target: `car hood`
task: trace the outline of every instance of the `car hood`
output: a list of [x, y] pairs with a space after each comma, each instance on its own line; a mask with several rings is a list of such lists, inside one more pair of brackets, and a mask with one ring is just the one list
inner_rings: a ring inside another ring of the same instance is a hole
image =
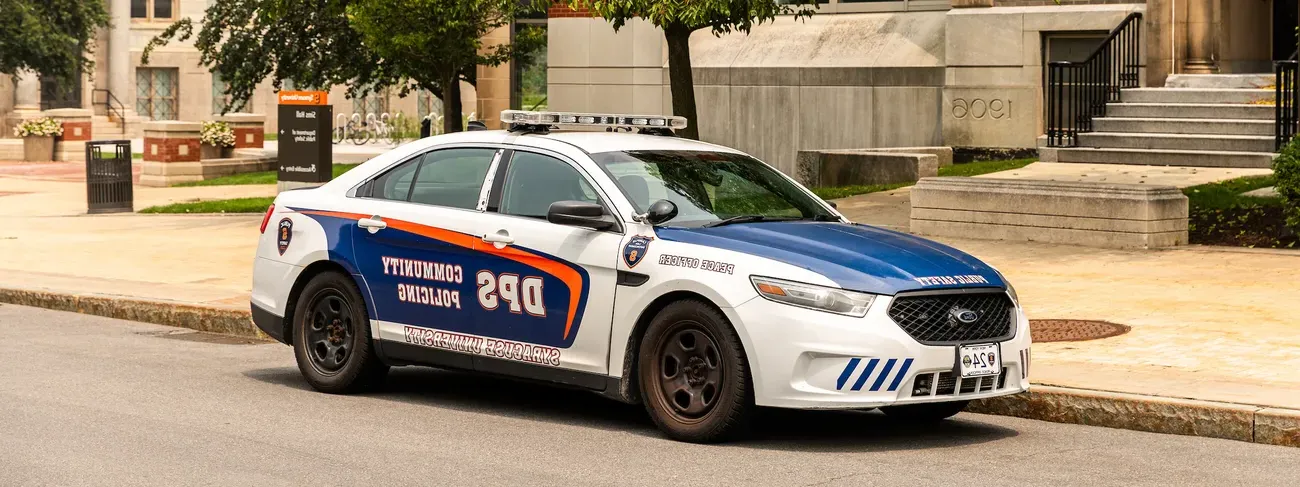
[[[858, 224], [797, 221], [734, 224], [710, 228], [688, 228], [662, 227], [656, 229], [657, 237], [664, 240], [719, 248], [767, 258], [804, 268], [827, 277], [845, 289], [889, 295], [907, 291], [968, 287], [1005, 287], [1003, 280], [993, 268], [970, 255], [942, 244], [906, 234]], [[762, 275], [762, 270], [754, 269], [752, 273]]]

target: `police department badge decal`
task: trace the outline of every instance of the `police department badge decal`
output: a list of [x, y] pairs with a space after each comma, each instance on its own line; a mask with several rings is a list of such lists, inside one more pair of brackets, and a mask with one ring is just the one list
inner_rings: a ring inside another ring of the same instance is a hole
[[648, 251], [648, 246], [655, 237], [637, 236], [633, 236], [625, 246], [623, 250], [623, 257], [625, 262], [629, 268], [633, 268], [643, 260]]
[[292, 236], [292, 228], [293, 224], [291, 219], [286, 217], [279, 221], [277, 228], [277, 241], [279, 254], [283, 255], [289, 246]]

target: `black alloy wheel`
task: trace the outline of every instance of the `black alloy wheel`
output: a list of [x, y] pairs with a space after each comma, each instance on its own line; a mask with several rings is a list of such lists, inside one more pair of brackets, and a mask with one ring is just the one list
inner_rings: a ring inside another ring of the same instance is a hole
[[308, 327], [306, 340], [312, 365], [324, 375], [336, 374], [349, 360], [357, 324], [352, 319], [352, 310], [340, 292], [334, 289], [326, 289], [313, 296], [309, 306]]
[[708, 414], [717, 403], [719, 390], [724, 383], [717, 343], [699, 324], [692, 321], [683, 321], [675, 324], [668, 339], [661, 342], [657, 352], [660, 392], [678, 421], [685, 423], [694, 422]]
[[637, 370], [638, 384], [647, 411], [660, 430], [673, 439], [702, 443], [724, 441], [740, 435], [745, 431], [754, 407], [752, 388], [745, 355], [739, 339], [726, 317], [714, 306], [699, 300], [682, 300], [668, 305], [652, 319], [640, 343]]
[[374, 345], [370, 335], [369, 318], [362, 296], [351, 276], [337, 272], [325, 272], [311, 278], [298, 295], [294, 308], [292, 344], [300, 371], [311, 386], [318, 391], [330, 393], [351, 393], [370, 389], [382, 383], [388, 369], [374, 351]]

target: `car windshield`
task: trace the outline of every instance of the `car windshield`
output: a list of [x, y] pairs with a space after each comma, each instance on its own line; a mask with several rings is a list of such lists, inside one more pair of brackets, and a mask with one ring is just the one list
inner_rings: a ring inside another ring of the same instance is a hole
[[615, 181], [639, 212], [645, 212], [653, 202], [664, 198], [676, 204], [679, 214], [667, 224], [675, 226], [695, 226], [716, 225], [722, 222], [749, 222], [798, 219], [838, 221], [836, 217], [821, 203], [769, 166], [756, 159], [742, 154], [705, 151], [638, 150], [596, 153], [591, 156]]

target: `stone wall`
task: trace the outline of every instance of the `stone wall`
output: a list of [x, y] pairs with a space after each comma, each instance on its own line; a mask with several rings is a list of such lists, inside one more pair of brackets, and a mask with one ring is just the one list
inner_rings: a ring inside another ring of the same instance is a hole
[[[941, 145], [940, 105], [943, 87], [943, 35], [945, 12], [931, 12], [817, 15], [801, 22], [785, 16], [754, 28], [753, 33], [716, 36], [704, 29], [692, 35], [691, 47], [701, 139], [745, 151], [793, 175], [797, 151], [805, 150]], [[641, 21], [631, 21], [617, 33], [602, 19], [579, 16], [551, 17], [548, 57], [548, 101], [552, 110], [633, 113], [672, 113], [665, 49], [661, 30]]]

